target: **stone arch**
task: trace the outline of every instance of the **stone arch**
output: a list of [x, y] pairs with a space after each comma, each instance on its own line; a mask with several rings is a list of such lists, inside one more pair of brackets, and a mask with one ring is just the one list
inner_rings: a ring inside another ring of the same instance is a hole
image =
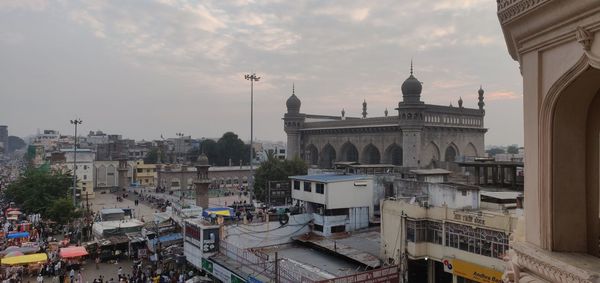
[[328, 143], [328, 144], [325, 145], [321, 151], [321, 153], [319, 163], [319, 167], [322, 168], [333, 168], [333, 164], [335, 161], [337, 157], [336, 155], [336, 151], [332, 145]]
[[472, 157], [477, 157], [478, 155], [476, 147], [470, 142], [469, 142], [465, 148], [462, 155]]
[[432, 162], [439, 161], [440, 159], [440, 150], [436, 143], [434, 141], [430, 141], [425, 148], [425, 151], [423, 152], [421, 160], [422, 160], [422, 164], [423, 166], [427, 166], [431, 164]]
[[380, 152], [378, 148], [372, 144], [369, 144], [363, 149], [362, 154], [362, 163], [367, 164], [380, 164], [381, 162], [381, 156]]
[[108, 178], [107, 174], [107, 170], [106, 166], [102, 165], [97, 168], [96, 175], [98, 176], [97, 179], [98, 181], [97, 186], [101, 187], [105, 187], [107, 184], [107, 178]]
[[118, 174], [117, 176], [117, 171], [115, 166], [111, 164], [107, 167], [106, 172], [106, 183], [107, 187], [113, 187], [117, 186], [117, 181], [116, 181]]
[[383, 159], [385, 164], [390, 164], [400, 166], [404, 165], [403, 164], [403, 148], [395, 143], [391, 144], [393, 145], [388, 146], [388, 147], [385, 151], [384, 157]]
[[342, 161], [354, 162], [358, 162], [359, 158], [359, 156], [357, 148], [355, 145], [348, 141], [348, 142], [344, 143], [341, 148], [340, 151], [341, 157], [340, 155]]
[[591, 61], [585, 54], [576, 64], [554, 83], [542, 103], [540, 129], [540, 183], [535, 193], [539, 195], [540, 211], [539, 217], [542, 246], [555, 251], [576, 252], [586, 252], [596, 256], [600, 256], [597, 240], [600, 236], [599, 201], [599, 183], [600, 107], [600, 82], [596, 79], [600, 76], [599, 63]]
[[444, 161], [448, 162], [452, 162], [456, 161], [458, 156], [459, 156], [459, 152], [457, 147], [454, 143], [450, 143], [447, 147], [445, 151], [444, 157]]
[[312, 144], [310, 144], [305, 151], [306, 153], [305, 159], [308, 163], [310, 165], [319, 165], [319, 155], [318, 150], [316, 146]]

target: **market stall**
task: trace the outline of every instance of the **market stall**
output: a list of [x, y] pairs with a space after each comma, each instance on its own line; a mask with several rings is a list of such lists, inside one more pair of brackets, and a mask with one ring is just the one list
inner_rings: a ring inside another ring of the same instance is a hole
[[48, 258], [46, 253], [36, 253], [36, 254], [13, 256], [14, 257], [5, 257], [0, 260], [0, 264], [3, 266], [13, 267], [22, 266], [23, 270], [25, 274], [36, 274], [41, 268], [42, 264], [46, 262]]

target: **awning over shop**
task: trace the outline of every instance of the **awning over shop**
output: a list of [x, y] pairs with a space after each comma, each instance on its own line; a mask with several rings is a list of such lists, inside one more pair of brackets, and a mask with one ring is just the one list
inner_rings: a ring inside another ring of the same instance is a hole
[[84, 247], [78, 246], [77, 247], [73, 247], [61, 248], [59, 254], [61, 258], [70, 258], [83, 256], [88, 255], [87, 251]]
[[18, 232], [16, 233], [8, 234], [7, 237], [8, 239], [12, 239], [21, 238], [29, 237], [29, 233], [27, 232]]
[[228, 207], [222, 207], [220, 208], [212, 208], [204, 209], [202, 213], [203, 217], [208, 217], [212, 214], [217, 215], [229, 217], [232, 217], [234, 214], [233, 209]]
[[41, 262], [47, 261], [47, 254], [45, 253], [37, 253], [35, 254], [18, 256], [0, 259], [0, 263], [3, 265], [14, 265], [25, 264]]

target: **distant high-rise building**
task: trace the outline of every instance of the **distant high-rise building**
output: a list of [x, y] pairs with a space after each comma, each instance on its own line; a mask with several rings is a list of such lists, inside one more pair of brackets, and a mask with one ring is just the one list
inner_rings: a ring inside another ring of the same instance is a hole
[[0, 125], [0, 153], [4, 153], [8, 151], [8, 126], [4, 125]]

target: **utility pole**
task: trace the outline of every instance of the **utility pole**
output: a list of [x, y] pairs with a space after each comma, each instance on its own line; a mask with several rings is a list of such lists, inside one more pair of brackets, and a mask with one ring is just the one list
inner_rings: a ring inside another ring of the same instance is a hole
[[250, 194], [250, 200], [252, 203], [252, 201], [254, 197], [254, 173], [252, 159], [253, 161], [253, 85], [256, 80], [257, 83], [260, 79], [260, 77], [257, 77], [255, 73], [251, 74], [247, 74], [245, 75], [245, 79], [250, 81], [251, 83], [251, 103], [250, 136], [250, 177], [248, 185], [248, 187]]
[[275, 273], [275, 283], [279, 283], [280, 282], [279, 277], [279, 265], [278, 260], [279, 262], [278, 256], [278, 252], [275, 252], [275, 269], [274, 267]]
[[70, 120], [70, 123], [74, 125], [74, 148], [73, 169], [73, 192], [72, 190], [73, 198], [73, 204], [75, 208], [77, 206], [76, 195], [76, 188], [77, 178], [76, 174], [77, 166], [76, 160], [77, 152], [77, 129], [79, 124], [82, 124], [82, 120], [77, 118], [73, 120]]

